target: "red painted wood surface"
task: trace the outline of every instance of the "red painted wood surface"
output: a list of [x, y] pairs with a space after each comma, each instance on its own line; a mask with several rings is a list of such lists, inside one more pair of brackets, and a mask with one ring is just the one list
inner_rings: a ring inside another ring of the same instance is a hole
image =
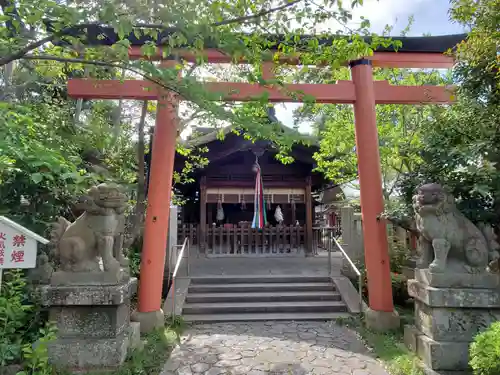
[[360, 185], [360, 198], [362, 217], [362, 223], [365, 258], [368, 279], [369, 299], [369, 307], [376, 311], [390, 312], [394, 311], [392, 295], [391, 277], [389, 265], [388, 242], [385, 221], [377, 219], [384, 210], [384, 206], [377, 123], [376, 119], [375, 100], [376, 92], [373, 82], [372, 66], [368, 64], [359, 64], [352, 67], [352, 75], [356, 90], [357, 101], [354, 106], [356, 149], [358, 160], [358, 173]]
[[[355, 103], [354, 84], [350, 81], [340, 81], [336, 84], [294, 84], [286, 85], [284, 89], [268, 88], [257, 84], [220, 82], [206, 84], [207, 89], [214, 93], [220, 93], [220, 99], [228, 101], [248, 101], [267, 93], [270, 102], [301, 102], [305, 94], [315, 99], [317, 103]], [[89, 99], [122, 99], [157, 100], [158, 90], [153, 83], [139, 80], [127, 80], [122, 82], [113, 80], [96, 80], [74, 79], [68, 81], [68, 93], [71, 97]], [[454, 100], [450, 88], [439, 86], [394, 86], [385, 81], [375, 81], [374, 86], [376, 104], [415, 104], [450, 103]], [[291, 96], [290, 92], [296, 94]]]
[[[372, 56], [364, 57], [372, 61], [374, 67], [397, 68], [436, 68], [448, 69], [452, 67], [454, 63], [453, 57], [438, 53], [409, 53], [387, 52], [375, 52]], [[198, 55], [186, 50], [178, 50], [171, 52], [187, 61], [196, 62], [198, 56], [203, 56], [209, 63], [231, 63], [233, 58], [221, 51], [212, 49], [206, 49], [203, 53]], [[134, 46], [129, 49], [129, 57], [132, 59], [142, 59], [146, 58], [141, 51], [140, 47]], [[295, 56], [284, 56], [278, 60], [282, 63], [293, 64], [300, 64], [300, 55]], [[146, 59], [152, 60], [161, 60], [163, 57], [162, 47], [158, 47], [156, 54]], [[329, 64], [326, 61], [324, 65]]]

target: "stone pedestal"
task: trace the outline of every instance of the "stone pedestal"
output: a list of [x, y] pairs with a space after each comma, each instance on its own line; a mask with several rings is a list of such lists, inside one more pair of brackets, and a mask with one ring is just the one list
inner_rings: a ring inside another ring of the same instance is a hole
[[417, 259], [411, 258], [407, 260], [402, 267], [402, 274], [408, 279], [413, 279], [415, 278], [416, 260]]
[[60, 285], [47, 285], [40, 287], [42, 304], [49, 307], [50, 318], [57, 326], [57, 339], [48, 346], [50, 362], [58, 366], [75, 370], [86, 370], [94, 368], [111, 368], [120, 366], [125, 360], [128, 350], [136, 344], [139, 337], [139, 328], [137, 324], [130, 324], [130, 299], [136, 291], [137, 282], [135, 278], [126, 277], [116, 284], [100, 285], [92, 283], [85, 285], [74, 285], [76, 281]]
[[444, 375], [461, 374], [470, 374], [469, 361], [469, 346], [475, 335], [489, 327], [491, 323], [500, 319], [500, 279], [498, 275], [486, 273], [476, 274], [441, 273], [437, 274], [430, 273], [427, 269], [423, 270], [416, 269], [414, 279], [408, 281], [408, 292], [415, 300], [415, 327], [405, 326], [405, 342], [410, 349], [416, 352], [425, 364], [427, 374], [440, 374]]

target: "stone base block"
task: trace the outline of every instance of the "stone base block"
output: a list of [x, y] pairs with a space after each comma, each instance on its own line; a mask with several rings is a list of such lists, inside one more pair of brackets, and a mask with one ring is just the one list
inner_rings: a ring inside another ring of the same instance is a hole
[[140, 331], [140, 323], [138, 322], [131, 322], [129, 328], [129, 335], [130, 349], [135, 350], [142, 350], [144, 346], [144, 342], [141, 340]]
[[123, 283], [130, 277], [129, 270], [121, 268], [115, 272], [71, 272], [61, 271], [53, 272], [49, 283], [54, 286], [73, 285], [71, 286], [94, 285], [113, 285]]
[[98, 339], [86, 339], [81, 337], [58, 339], [48, 345], [48, 349], [49, 357], [52, 364], [66, 368], [77, 369], [108, 368], [118, 367], [123, 364], [126, 358], [129, 346], [129, 336], [127, 332], [114, 338]]
[[469, 342], [440, 342], [432, 340], [413, 327], [405, 327], [405, 332], [404, 339], [407, 346], [416, 352], [426, 366], [430, 369], [436, 371], [469, 371], [468, 361], [469, 359]]
[[415, 353], [417, 352], [417, 336], [421, 334], [415, 327], [410, 325], [406, 325], [404, 328], [404, 343], [407, 348], [411, 351]]
[[500, 309], [478, 309], [464, 308], [460, 309], [454, 308], [444, 308], [430, 307], [419, 301], [415, 301], [415, 325], [417, 329], [430, 338], [437, 341], [464, 342], [472, 342], [475, 336], [489, 327], [494, 322], [500, 320]]
[[500, 309], [500, 289], [448, 288], [438, 288], [427, 285], [414, 279], [415, 280], [408, 280], [408, 291], [410, 296], [417, 300], [429, 306], [436, 307], [461, 308], [467, 308]]
[[41, 301], [44, 306], [86, 306], [109, 305], [118, 305], [128, 302], [131, 296], [136, 293], [137, 285], [137, 278], [130, 278], [120, 284], [116, 285], [95, 285], [75, 286], [64, 285], [59, 286], [45, 285], [40, 287]]
[[[131, 331], [130, 316], [130, 298], [135, 292], [137, 280], [133, 278], [129, 278], [119, 284], [103, 285], [47, 285], [40, 287], [42, 304], [49, 307], [50, 319], [56, 323], [58, 330], [56, 340], [49, 344], [48, 351], [50, 362], [60, 367], [71, 369], [71, 371], [86, 371], [94, 369], [116, 368], [122, 365], [126, 358], [130, 343], [132, 338], [136, 339], [138, 333]], [[138, 331], [138, 327], [134, 327], [134, 331]]]
[[141, 333], [147, 333], [153, 331], [158, 328], [165, 327], [165, 316], [162, 309], [149, 312], [139, 312], [137, 311], [132, 314], [131, 319], [134, 322], [140, 322], [140, 329]]
[[415, 277], [415, 269], [410, 267], [404, 266], [402, 268], [402, 274], [408, 279], [414, 279]]
[[367, 327], [372, 329], [376, 331], [383, 332], [400, 328], [400, 317], [396, 311], [391, 312], [377, 311], [368, 308], [365, 312], [365, 319]]
[[430, 272], [428, 269], [415, 269], [415, 279], [419, 282], [426, 285], [438, 288], [451, 288], [494, 289], [500, 286], [500, 275], [486, 272], [480, 273], [457, 273], [453, 272], [435, 273]]
[[65, 307], [59, 306], [50, 308], [50, 320], [56, 323], [59, 337], [65, 337], [84, 336], [88, 338], [111, 338], [119, 335], [129, 328], [130, 320], [130, 307], [128, 302], [120, 305], [88, 306], [71, 306]]

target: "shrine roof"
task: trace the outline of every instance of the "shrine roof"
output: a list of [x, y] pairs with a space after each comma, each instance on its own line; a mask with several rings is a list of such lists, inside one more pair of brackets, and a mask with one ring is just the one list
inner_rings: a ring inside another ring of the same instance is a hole
[[[219, 129], [209, 128], [195, 128], [196, 135], [192, 135], [182, 142], [186, 147], [195, 147], [208, 144], [214, 141], [220, 140], [221, 136], [225, 138], [232, 133], [237, 135], [240, 131], [239, 127], [235, 126], [228, 126]], [[303, 141], [313, 147], [319, 147], [318, 138], [308, 134], [303, 134], [280, 123], [275, 123], [274, 125], [282, 132], [294, 137], [297, 141]]]
[[[427, 36], [410, 37], [394, 36], [389, 38], [402, 43], [402, 47], [396, 50], [392, 47], [378, 47], [375, 52], [425, 53], [443, 53], [453, 48], [459, 43], [467, 38], [467, 34], [453, 34], [451, 35]], [[86, 36], [85, 44], [92, 46], [109, 46], [114, 44], [120, 39], [112, 27], [96, 25], [86, 25], [85, 29], [75, 27], [69, 29], [67, 34], [73, 36]], [[138, 35], [141, 33], [131, 33], [127, 38], [132, 46], [140, 46], [153, 41], [156, 45], [161, 46], [163, 41], [178, 30], [173, 28], [166, 28], [155, 36], [147, 35]], [[331, 45], [334, 40], [338, 38], [345, 38], [348, 36], [343, 36], [331, 35], [327, 36], [301, 35], [299, 44], [307, 46], [308, 40], [316, 38], [320, 45]], [[290, 43], [289, 39], [286, 35], [270, 34], [266, 37], [268, 41], [286, 44]], [[206, 49], [215, 48], [221, 48], [208, 37], [204, 44]], [[369, 43], [372, 39], [369, 35], [362, 38]], [[184, 47], [189, 48], [189, 41]], [[50, 31], [50, 23], [47, 22], [48, 27]], [[238, 34], [240, 35], [251, 36], [248, 34]]]

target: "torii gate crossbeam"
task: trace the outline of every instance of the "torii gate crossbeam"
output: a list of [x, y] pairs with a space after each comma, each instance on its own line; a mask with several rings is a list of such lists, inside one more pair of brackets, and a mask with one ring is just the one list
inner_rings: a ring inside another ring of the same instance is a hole
[[[359, 170], [360, 190], [366, 265], [368, 277], [369, 299], [369, 310], [366, 314], [368, 323], [374, 328], [385, 329], [399, 324], [393, 303], [386, 228], [386, 222], [377, 218], [384, 209], [375, 104], [415, 104], [450, 103], [452, 96], [447, 88], [436, 86], [391, 86], [386, 81], [373, 81], [373, 66], [409, 68], [450, 68], [454, 61], [441, 53], [406, 53], [382, 52], [371, 57], [349, 62], [353, 81], [340, 81], [335, 84], [291, 84], [280, 88], [247, 83], [216, 82], [206, 84], [207, 90], [220, 94], [213, 97], [227, 101], [249, 101], [265, 92], [270, 102], [300, 102], [305, 95], [315, 97], [318, 103], [348, 103], [354, 105], [356, 141]], [[157, 325], [163, 325], [163, 314], [161, 310], [161, 297], [169, 214], [178, 119], [176, 112], [178, 96], [150, 82], [138, 80], [116, 81], [101, 81], [90, 79], [75, 79], [68, 82], [68, 93], [73, 98], [159, 100], [152, 150], [150, 180], [142, 256], [139, 293], [138, 318], [141, 322], [141, 330], [146, 331]], [[227, 57], [208, 50], [207, 55], [209, 62], [219, 63], [228, 61]], [[130, 58], [140, 58], [140, 49], [135, 46], [130, 49]], [[153, 59], [162, 60], [159, 52]], [[169, 64], [166, 59], [161, 64]], [[189, 59], [189, 52], [185, 57]]]

